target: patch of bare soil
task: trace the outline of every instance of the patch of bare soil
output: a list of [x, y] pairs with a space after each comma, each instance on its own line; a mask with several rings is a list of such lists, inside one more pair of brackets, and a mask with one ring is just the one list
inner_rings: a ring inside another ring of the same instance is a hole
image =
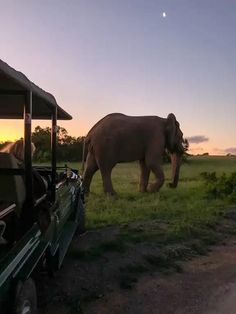
[[156, 270], [154, 263], [158, 261], [158, 266], [161, 266], [160, 260], [144, 260], [142, 256], [157, 256], [159, 248], [153, 244], [138, 243], [140, 245], [131, 245], [126, 249], [110, 247], [110, 250], [100, 251], [93, 255], [82, 255], [81, 253], [105, 241], [113, 241], [121, 231], [117, 228], [106, 228], [102, 230], [88, 232], [81, 237], [74, 239], [61, 270], [57, 272], [54, 278], [43, 277], [38, 284], [39, 314], [119, 314], [124, 313], [131, 314], [135, 313], [142, 314], [193, 314], [197, 313], [206, 314], [236, 313], [236, 236], [233, 235], [226, 239], [224, 244], [213, 247], [207, 255], [195, 257], [190, 260], [178, 262], [178, 267], [174, 264], [164, 270], [160, 267]]

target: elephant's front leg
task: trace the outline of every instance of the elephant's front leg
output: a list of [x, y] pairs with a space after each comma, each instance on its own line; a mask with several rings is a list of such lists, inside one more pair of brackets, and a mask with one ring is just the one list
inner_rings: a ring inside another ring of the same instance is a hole
[[144, 160], [140, 160], [140, 177], [139, 188], [140, 192], [146, 192], [150, 174], [150, 170], [147, 166]]
[[163, 185], [165, 179], [163, 170], [161, 166], [162, 165], [152, 165], [150, 167], [154, 174], [155, 174], [156, 180], [154, 183], [150, 184], [149, 191], [152, 192], [158, 192]]

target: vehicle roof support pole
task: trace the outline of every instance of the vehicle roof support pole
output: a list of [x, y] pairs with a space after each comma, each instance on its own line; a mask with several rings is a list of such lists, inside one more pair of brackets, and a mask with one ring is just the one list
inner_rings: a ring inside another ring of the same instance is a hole
[[55, 202], [55, 198], [56, 180], [56, 165], [57, 167], [56, 159], [57, 137], [57, 107], [55, 107], [53, 111], [52, 118], [52, 126], [51, 139], [51, 143], [52, 161], [52, 187], [51, 185], [52, 193], [52, 202]]
[[[25, 176], [26, 198], [26, 202], [29, 213], [28, 212], [27, 217], [31, 213], [33, 213], [32, 206], [33, 208], [33, 190], [32, 169], [32, 155], [31, 136], [31, 132], [32, 110], [32, 91], [28, 91], [26, 94], [25, 100], [24, 113], [24, 154]], [[33, 217], [29, 217], [30, 220]]]

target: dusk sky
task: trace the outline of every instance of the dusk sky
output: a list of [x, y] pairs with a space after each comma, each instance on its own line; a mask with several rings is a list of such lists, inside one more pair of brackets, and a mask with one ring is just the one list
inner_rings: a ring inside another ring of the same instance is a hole
[[[58, 124], [65, 127], [72, 136], [84, 136], [94, 124], [105, 115], [112, 112], [120, 112], [130, 115], [157, 115], [165, 118], [171, 112], [175, 113], [185, 137], [189, 138], [191, 151], [195, 153], [207, 152], [214, 154], [236, 153], [236, 0], [69, 0], [39, 0], [1, 0], [0, 21], [1, 36], [0, 45], [0, 58], [16, 69], [21, 71], [32, 81], [55, 96], [58, 103], [73, 116], [74, 120]], [[0, 140], [19, 138], [22, 134], [22, 121], [0, 121]], [[34, 125], [46, 126], [38, 120]]]

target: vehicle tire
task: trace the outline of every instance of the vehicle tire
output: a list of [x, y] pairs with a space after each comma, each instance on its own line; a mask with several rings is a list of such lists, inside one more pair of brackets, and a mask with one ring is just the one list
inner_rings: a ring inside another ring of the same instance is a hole
[[78, 215], [77, 213], [78, 224], [76, 233], [78, 234], [82, 234], [85, 233], [86, 229], [85, 228], [85, 208], [82, 200], [79, 196], [77, 207], [77, 211]]
[[36, 289], [34, 281], [30, 278], [23, 282], [19, 281], [16, 288], [14, 304], [12, 314], [36, 314], [37, 312], [37, 296]]

